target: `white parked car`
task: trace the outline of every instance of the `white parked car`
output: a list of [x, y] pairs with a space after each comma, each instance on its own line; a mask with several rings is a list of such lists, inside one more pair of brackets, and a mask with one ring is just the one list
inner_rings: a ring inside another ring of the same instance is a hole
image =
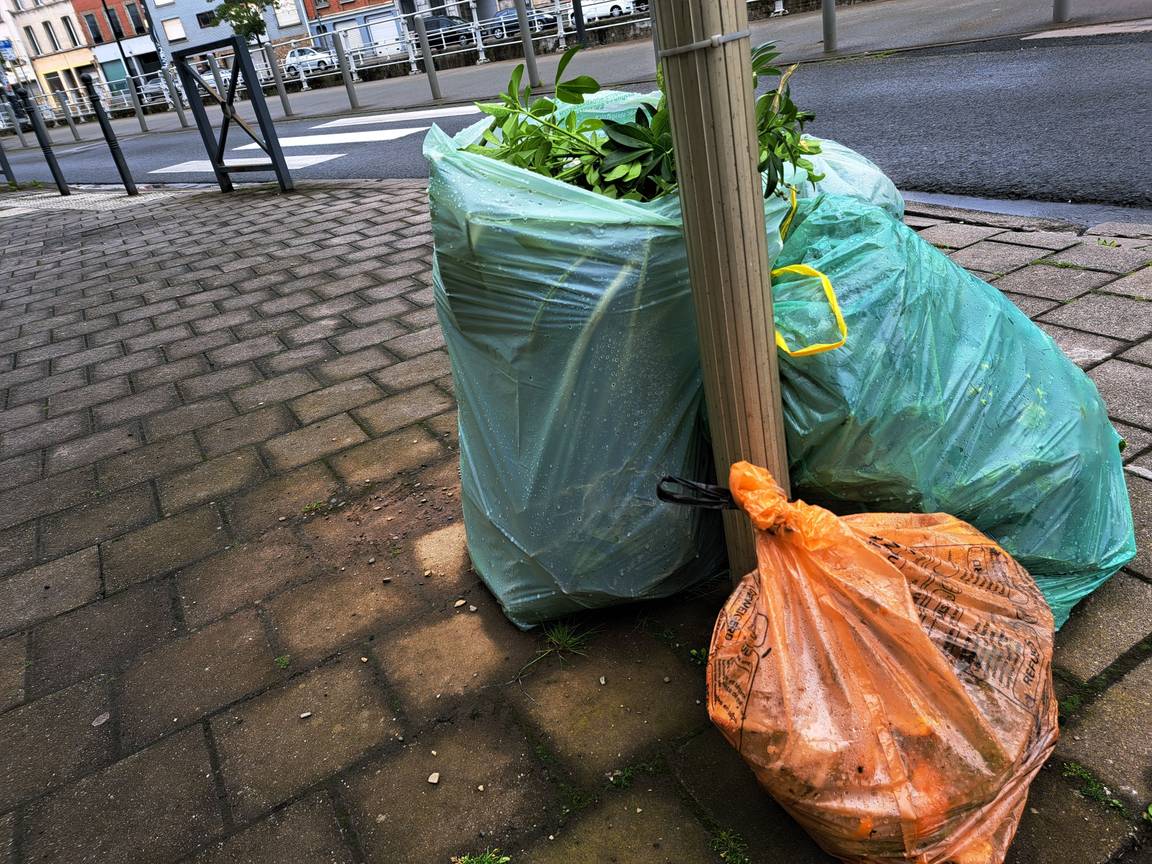
[[[582, 7], [583, 16], [586, 23], [590, 23], [599, 19], [633, 14], [637, 10], [635, 0], [583, 0]], [[570, 13], [570, 19], [574, 25], [574, 13]]]
[[283, 62], [283, 67], [285, 75], [292, 78], [297, 77], [302, 70], [306, 74], [322, 74], [338, 69], [338, 64], [335, 54], [330, 51], [323, 51], [310, 47], [295, 48], [288, 52]]

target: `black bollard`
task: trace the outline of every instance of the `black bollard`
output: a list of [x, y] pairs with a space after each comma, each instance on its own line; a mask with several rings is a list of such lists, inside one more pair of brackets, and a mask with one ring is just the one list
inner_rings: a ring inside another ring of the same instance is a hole
[[10, 186], [15, 187], [19, 186], [14, 175], [9, 161], [3, 147], [2, 143], [0, 143], [0, 173], [3, 173], [6, 183]]
[[96, 92], [93, 76], [87, 73], [82, 73], [80, 79], [85, 89], [117, 170], [129, 196], [137, 195], [138, 191], [125, 160], [114, 131], [104, 108]]
[[70, 190], [60, 168], [52, 149], [52, 143], [38, 109], [31, 101], [25, 88], [21, 87], [14, 90], [15, 95], [20, 101], [24, 110], [32, 124], [34, 133], [39, 143], [51, 173], [59, 191], [62, 196], [70, 195]]

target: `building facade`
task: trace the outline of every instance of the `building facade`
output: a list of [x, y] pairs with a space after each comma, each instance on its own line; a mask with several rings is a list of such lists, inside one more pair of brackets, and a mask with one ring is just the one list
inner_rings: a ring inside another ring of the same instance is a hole
[[31, 61], [32, 71], [40, 91], [47, 94], [67, 89], [74, 90], [80, 86], [79, 76], [83, 73], [97, 74], [92, 54], [82, 33], [70, 0], [0, 0], [8, 3], [15, 40], [19, 42], [23, 52]]
[[158, 71], [161, 65], [161, 59], [150, 31], [147, 9], [142, 5], [142, 0], [71, 0], [83, 36], [104, 79], [114, 90], [124, 88], [128, 76], [146, 77]]
[[38, 92], [39, 85], [34, 76], [31, 60], [26, 53], [19, 31], [14, 22], [11, 3], [0, 0], [0, 92], [11, 94], [12, 87], [21, 86], [29, 87]]
[[[163, 53], [169, 58], [172, 51], [233, 35], [231, 27], [217, 20], [214, 10], [221, 0], [140, 0], [147, 3], [155, 28], [155, 35]], [[267, 25], [266, 41], [274, 41], [307, 35], [303, 0], [280, 0], [263, 15]]]

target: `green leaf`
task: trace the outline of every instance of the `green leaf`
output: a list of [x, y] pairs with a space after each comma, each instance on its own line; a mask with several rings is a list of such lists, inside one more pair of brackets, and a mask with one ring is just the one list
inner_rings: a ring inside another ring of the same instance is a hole
[[603, 178], [606, 181], [614, 181], [623, 177], [625, 177], [633, 166], [632, 163], [625, 163], [617, 166], [605, 174]]
[[558, 83], [564, 72], [572, 59], [582, 46], [574, 45], [565, 51], [560, 60], [557, 67], [554, 80]]
[[596, 80], [586, 75], [582, 75], [567, 81], [557, 84], [555, 95], [561, 101], [571, 104], [582, 104], [585, 94], [593, 93], [599, 91], [600, 85]]
[[650, 146], [649, 140], [647, 140], [646, 131], [630, 124], [623, 124], [609, 120], [604, 120], [604, 131], [609, 139], [620, 146], [627, 148], [642, 148]]
[[525, 69], [524, 64], [519, 64], [514, 69], [511, 76], [507, 93], [513, 102], [520, 104], [519, 95], [520, 89], [520, 85]]

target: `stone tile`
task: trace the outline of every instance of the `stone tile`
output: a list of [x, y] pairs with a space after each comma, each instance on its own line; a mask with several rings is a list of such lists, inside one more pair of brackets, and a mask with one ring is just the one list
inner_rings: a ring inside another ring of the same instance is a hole
[[375, 381], [391, 392], [400, 392], [423, 384], [427, 384], [451, 372], [448, 355], [442, 351], [433, 351], [415, 358], [398, 363], [373, 375]]
[[166, 515], [201, 504], [211, 502], [237, 492], [264, 476], [266, 472], [254, 449], [249, 448], [225, 455], [203, 463], [192, 469], [169, 477], [158, 484], [161, 505]]
[[313, 464], [279, 476], [265, 482], [230, 502], [227, 508], [230, 524], [241, 538], [250, 538], [269, 528], [276, 526], [282, 516], [287, 517], [300, 513], [303, 507], [314, 502], [326, 500], [340, 488], [332, 473], [322, 464]]
[[196, 435], [206, 455], [210, 458], [253, 444], [259, 443], [286, 432], [294, 427], [294, 422], [286, 408], [279, 406], [272, 406], [213, 424], [197, 431]]
[[126, 746], [133, 749], [196, 720], [248, 695], [268, 687], [281, 677], [261, 624], [254, 612], [246, 611], [222, 620], [184, 638], [170, 642], [138, 658], [119, 680], [120, 731]]
[[1074, 301], [1045, 314], [1041, 320], [1099, 334], [1121, 340], [1133, 340], [1152, 334], [1152, 306], [1149, 302], [1106, 294], [1093, 294]]
[[260, 379], [260, 375], [252, 365], [239, 365], [184, 380], [179, 385], [184, 398], [191, 401], [224, 392]]
[[[246, 702], [210, 721], [220, 754], [222, 772], [235, 813], [242, 819], [253, 818], [354, 762], [401, 731], [372, 676], [371, 670], [354, 658], [343, 658], [294, 679], [288, 684]], [[305, 719], [299, 715], [311, 712]]]
[[[524, 676], [521, 687], [509, 695], [573, 773], [587, 785], [599, 785], [608, 773], [631, 764], [640, 754], [676, 740], [709, 724], [704, 706], [705, 684], [697, 669], [689, 669], [669, 649], [644, 634], [619, 628], [594, 635], [587, 649], [587, 656], [562, 664], [546, 660], [536, 664], [531, 675]], [[584, 718], [580, 723], [570, 722], [573, 717]], [[607, 684], [598, 683], [602, 675]]]
[[1022, 820], [1004, 864], [1034, 864], [1038, 862], [1059, 861], [1065, 864], [1092, 864], [1114, 860], [1113, 853], [1132, 841], [1133, 827], [1121, 815], [1085, 798], [1073, 790], [1060, 775], [1062, 768], [1059, 760], [1054, 760], [1039, 772], [1031, 787]]
[[202, 357], [194, 356], [169, 362], [133, 373], [131, 378], [137, 390], [144, 390], [167, 383], [173, 383], [208, 371], [208, 364]]
[[1101, 273], [1095, 271], [1055, 267], [1047, 265], [1038, 265], [1023, 268], [999, 278], [996, 284], [1002, 291], [1022, 294], [1061, 302], [1068, 301], [1108, 284], [1116, 278], [1114, 274]]
[[169, 361], [176, 361], [194, 356], [213, 349], [230, 344], [234, 341], [233, 337], [224, 330], [211, 333], [198, 335], [170, 343], [163, 350]]
[[1152, 728], [1152, 657], [1132, 670], [1083, 711], [1074, 729], [1074, 735], [1063, 735], [1056, 751], [1059, 758], [1074, 760], [1087, 766], [1120, 798], [1124, 799], [1136, 812], [1140, 812], [1152, 798], [1152, 773], [1148, 769], [1152, 762], [1152, 737], [1137, 731]]
[[348, 414], [339, 415], [265, 442], [264, 450], [272, 467], [278, 470], [287, 470], [298, 467], [367, 440], [368, 436], [364, 432]]
[[25, 569], [33, 564], [36, 559], [36, 527], [34, 522], [27, 522], [21, 525], [4, 530], [0, 530], [0, 576]]
[[1140, 363], [1148, 366], [1152, 366], [1152, 338], [1142, 343], [1121, 354], [1119, 358], [1136, 363]]
[[174, 626], [171, 598], [167, 584], [152, 584], [113, 595], [46, 622], [31, 632], [29, 639], [26, 686], [31, 697], [46, 693], [99, 672], [109, 672], [123, 665], [133, 657], [171, 637]]
[[1128, 565], [1132, 570], [1152, 580], [1152, 480], [1135, 475], [1129, 470], [1126, 475], [1135, 526], [1137, 549], [1137, 557]]
[[127, 376], [120, 376], [71, 391], [57, 394], [49, 398], [49, 415], [58, 416], [66, 413], [126, 396], [130, 391]]
[[688, 862], [710, 862], [718, 859], [711, 849], [709, 833], [680, 800], [667, 783], [653, 782], [621, 793], [607, 792], [597, 805], [567, 824], [554, 840], [540, 840], [525, 853], [525, 860], [537, 864], [570, 864], [574, 862], [643, 862], [647, 864], [684, 864]]
[[208, 848], [190, 860], [189, 864], [352, 864], [356, 860], [344, 842], [332, 804], [323, 792], [301, 800], [232, 836], [225, 841]]
[[1047, 259], [1090, 269], [1119, 274], [1126, 274], [1145, 266], [1152, 260], [1152, 248], [1127, 248], [1102, 245], [1097, 237], [1090, 237], [1075, 246], [1053, 254]]
[[470, 604], [479, 608], [476, 613], [468, 612], [469, 606], [422, 616], [401, 634], [387, 632], [375, 640], [373, 650], [390, 684], [399, 694], [409, 717], [435, 717], [437, 707], [492, 686], [510, 681], [524, 664], [533, 658], [539, 643], [536, 638], [518, 629], [505, 618], [496, 603], [488, 595], [469, 595]]
[[58, 615], [96, 599], [100, 591], [100, 564], [96, 548], [92, 547], [0, 580], [0, 633], [20, 629], [43, 619]]
[[232, 394], [233, 401], [241, 411], [246, 411], [272, 403], [282, 402], [317, 389], [319, 385], [307, 371], [297, 371], [271, 378], [251, 386], [241, 388]]
[[114, 746], [111, 724], [93, 725], [93, 721], [110, 709], [107, 683], [99, 678], [93, 678], [0, 715], [0, 810], [7, 810], [107, 764], [113, 758]]
[[1107, 405], [1110, 417], [1137, 424], [1149, 424], [1149, 406], [1146, 394], [1152, 391], [1152, 369], [1123, 361], [1112, 359], [1094, 368], [1088, 374], [1096, 384]]
[[1080, 236], [1073, 232], [1045, 231], [1016, 231], [1012, 230], [995, 235], [991, 238], [997, 242], [1002, 242], [1056, 251], [1070, 247], [1080, 242]]
[[25, 696], [24, 681], [26, 658], [26, 637], [22, 634], [0, 639], [0, 714], [23, 701]]
[[923, 239], [935, 246], [952, 249], [959, 249], [976, 243], [1001, 232], [1001, 228], [946, 222], [928, 228], [919, 232]]
[[380, 388], [368, 378], [362, 377], [345, 381], [313, 392], [291, 401], [291, 408], [301, 422], [307, 424], [338, 413], [375, 401], [384, 395]]
[[234, 415], [236, 413], [226, 399], [214, 398], [184, 405], [148, 419], [146, 429], [149, 440], [153, 441], [202, 428]]
[[1075, 363], [1083, 368], [1107, 359], [1117, 352], [1125, 343], [1118, 340], [1078, 330], [1074, 330], [1039, 321], [1038, 326], [1050, 336], [1063, 353]]
[[221, 367], [253, 360], [282, 350], [284, 346], [275, 336], [265, 335], [222, 346], [207, 352], [208, 361], [215, 366]]
[[1034, 248], [995, 242], [988, 239], [949, 254], [954, 262], [970, 270], [979, 271], [996, 274], [1005, 274], [1031, 263], [1043, 254]]
[[[0, 491], [31, 483], [39, 479], [41, 471], [41, 458], [38, 452], [28, 452], [21, 455], [0, 461]], [[3, 564], [0, 562], [0, 573], [4, 572]]]
[[199, 463], [202, 458], [192, 434], [185, 434], [136, 449], [119, 456], [108, 459], [97, 466], [98, 477], [103, 488], [111, 490], [125, 487]]
[[55, 474], [120, 454], [136, 448], [142, 443], [139, 431], [135, 426], [123, 426], [90, 435], [57, 445], [49, 449], [46, 455], [46, 471], [50, 474]]
[[0, 411], [0, 432], [16, 429], [40, 421], [44, 419], [44, 408], [40, 402], [28, 403], [17, 408], [5, 411]]
[[221, 832], [223, 827], [212, 777], [212, 768], [202, 729], [195, 728], [166, 739], [36, 803], [25, 813], [25, 852], [27, 861], [67, 861], [71, 864], [156, 864], [173, 861]]
[[185, 619], [189, 626], [198, 627], [250, 604], [256, 603], [291, 584], [313, 578], [321, 572], [324, 564], [290, 534], [277, 532], [254, 543], [238, 545], [183, 570], [177, 581]]
[[375, 436], [382, 435], [455, 407], [450, 397], [431, 385], [425, 385], [398, 395], [386, 398], [376, 403], [354, 410], [353, 415]]
[[439, 348], [443, 348], [445, 344], [443, 333], [438, 326], [433, 326], [392, 339], [384, 343], [384, 347], [392, 353], [404, 359], [411, 358]]
[[1089, 235], [1104, 235], [1114, 237], [1147, 239], [1152, 238], [1152, 225], [1145, 223], [1117, 222], [1104, 222], [1089, 228], [1084, 232]]
[[1055, 664], [1073, 673], [1082, 680], [1087, 680], [1102, 671], [1129, 648], [1146, 637], [1152, 627], [1152, 585], [1120, 572], [1076, 607], [1070, 619], [1057, 634]]
[[88, 424], [83, 411], [31, 424], [0, 434], [0, 458], [4, 458], [30, 450], [34, 450], [83, 435], [88, 431]]
[[151, 488], [146, 483], [102, 497], [73, 509], [46, 517], [41, 522], [41, 545], [43, 556], [53, 557], [98, 543], [154, 521], [158, 516]]
[[1114, 421], [1113, 425], [1118, 433], [1127, 444], [1122, 451], [1122, 456], [1125, 462], [1131, 461], [1148, 447], [1152, 445], [1152, 431], [1150, 431]]
[[331, 460], [333, 468], [345, 483], [351, 485], [389, 480], [401, 473], [413, 470], [442, 458], [444, 452], [434, 438], [418, 426], [409, 428], [378, 438], [334, 456]]
[[303, 346], [264, 357], [259, 360], [258, 364], [267, 375], [277, 375], [322, 361], [332, 356], [336, 352], [325, 342], [314, 342]]
[[288, 653], [304, 662], [319, 660], [362, 637], [409, 621], [426, 607], [422, 575], [411, 573], [395, 574], [390, 582], [381, 581], [386, 571], [381, 567], [364, 565], [346, 572], [318, 578], [279, 595], [264, 604], [274, 624], [279, 642]]
[[680, 783], [693, 801], [707, 816], [724, 829], [739, 833], [747, 843], [750, 860], [767, 862], [786, 861], [790, 864], [833, 864], [833, 859], [826, 855], [793, 819], [761, 788], [749, 767], [716, 729], [712, 728], [694, 737], [677, 749], [670, 759], [672, 768]]
[[459, 426], [458, 415], [456, 411], [449, 411], [424, 421], [424, 425], [431, 430], [437, 439], [451, 450], [458, 449], [458, 438]]
[[15, 832], [16, 828], [16, 812], [11, 812], [0, 817], [0, 864], [16, 864]]
[[[382, 755], [355, 771], [345, 783], [350, 809], [369, 864], [389, 864], [396, 861], [427, 862], [448, 861], [453, 854], [482, 851], [490, 846], [507, 849], [517, 840], [549, 823], [556, 796], [542, 767], [533, 759], [532, 747], [505, 708], [485, 706], [406, 745], [398, 752]], [[440, 774], [439, 783], [432, 785], [427, 779], [434, 770]]]
[[50, 396], [57, 393], [75, 389], [83, 386], [87, 383], [85, 374], [83, 370], [73, 370], [65, 373], [43, 377], [39, 377], [26, 383], [16, 384], [10, 388], [8, 399], [8, 407], [12, 408], [30, 401], [36, 401]]
[[1152, 267], [1145, 267], [1129, 275], [1110, 283], [1105, 287], [1108, 292], [1136, 297], [1152, 301]]
[[165, 519], [102, 544], [101, 550], [105, 579], [109, 591], [119, 590], [132, 584], [159, 576], [171, 570], [196, 561], [222, 549], [229, 542], [218, 513], [214, 507], [206, 506], [198, 509]]

